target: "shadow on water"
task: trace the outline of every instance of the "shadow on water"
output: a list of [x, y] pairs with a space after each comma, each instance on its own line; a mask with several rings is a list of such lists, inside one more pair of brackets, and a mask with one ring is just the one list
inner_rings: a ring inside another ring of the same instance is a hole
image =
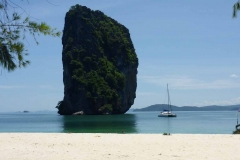
[[74, 116], [63, 116], [63, 132], [67, 133], [71, 132], [72, 133], [122, 133], [123, 130], [125, 134], [126, 133], [137, 133], [136, 126], [135, 127], [136, 122], [136, 118], [134, 114], [125, 114], [121, 115], [94, 115]]

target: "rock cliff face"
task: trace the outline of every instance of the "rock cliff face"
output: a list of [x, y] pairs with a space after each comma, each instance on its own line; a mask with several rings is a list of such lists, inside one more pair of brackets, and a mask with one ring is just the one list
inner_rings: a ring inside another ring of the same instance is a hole
[[138, 59], [133, 45], [130, 36], [128, 29], [111, 18], [107, 16], [100, 11], [93, 11], [85, 6], [75, 5], [70, 8], [65, 17], [65, 23], [62, 40], [63, 48], [62, 55], [63, 71], [64, 93], [64, 99], [57, 104], [58, 113], [62, 115], [70, 115], [74, 113], [89, 114], [124, 114], [133, 105], [136, 94], [137, 83], [136, 74], [137, 76]]

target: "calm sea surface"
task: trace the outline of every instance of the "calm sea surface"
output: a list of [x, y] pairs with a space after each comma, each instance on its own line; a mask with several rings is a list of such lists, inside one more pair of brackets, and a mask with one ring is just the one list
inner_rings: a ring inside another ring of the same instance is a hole
[[176, 118], [170, 118], [158, 117], [158, 112], [129, 112], [123, 115], [117, 115], [89, 116], [61, 116], [56, 113], [49, 113], [45, 114], [41, 113], [0, 113], [0, 132], [30, 132], [51, 133], [49, 132], [58, 133], [69, 133], [67, 132], [76, 133], [120, 133], [123, 131], [126, 133], [161, 133], [161, 134], [165, 132], [169, 133], [192, 134], [231, 134], [235, 130], [235, 126], [237, 122], [236, 112], [232, 111], [197, 112], [191, 112], [180, 111], [176, 112], [177, 116]]

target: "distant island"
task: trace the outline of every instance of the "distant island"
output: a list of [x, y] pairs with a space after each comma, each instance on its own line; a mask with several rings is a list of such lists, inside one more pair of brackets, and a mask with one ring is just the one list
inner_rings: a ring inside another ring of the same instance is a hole
[[[192, 106], [183, 106], [181, 107], [171, 105], [173, 106], [171, 106], [173, 111], [236, 111], [240, 108], [240, 104], [238, 104], [236, 105], [221, 106], [217, 105], [205, 106], [200, 107]], [[144, 108], [138, 109], [134, 109], [133, 112], [140, 111], [161, 111], [168, 108], [167, 105], [168, 104], [154, 104], [156, 105], [152, 105]]]

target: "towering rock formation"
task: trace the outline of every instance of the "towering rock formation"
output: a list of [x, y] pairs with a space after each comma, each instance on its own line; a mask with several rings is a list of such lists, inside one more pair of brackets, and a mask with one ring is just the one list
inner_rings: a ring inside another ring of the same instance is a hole
[[70, 8], [65, 17], [65, 23], [62, 40], [63, 48], [62, 55], [63, 71], [64, 93], [64, 99], [57, 104], [58, 113], [62, 115], [70, 115], [76, 112], [83, 114], [124, 114], [133, 105], [136, 94], [137, 83], [136, 74], [137, 76], [138, 59], [127, 28], [117, 22], [100, 11], [93, 11], [85, 6], [75, 5]]

